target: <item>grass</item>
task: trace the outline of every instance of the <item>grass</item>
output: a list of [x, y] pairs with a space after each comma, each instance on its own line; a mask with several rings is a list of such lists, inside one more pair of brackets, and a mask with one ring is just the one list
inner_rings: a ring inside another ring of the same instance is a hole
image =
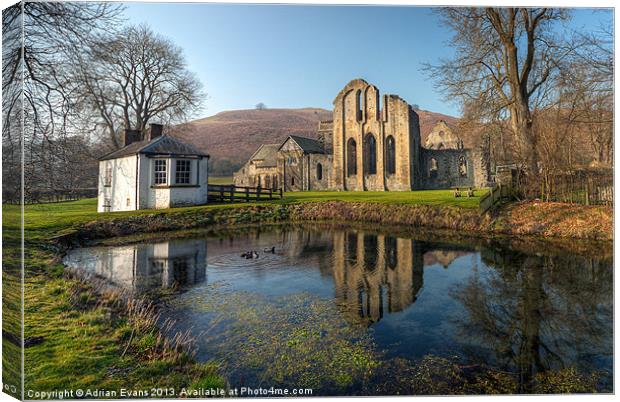
[[232, 184], [233, 182], [233, 177], [231, 176], [209, 176], [208, 180], [209, 184], [214, 184], [221, 185]]
[[[29, 240], [49, 240], [50, 237], [60, 235], [80, 224], [92, 221], [119, 217], [152, 214], [155, 210], [145, 210], [109, 213], [97, 213], [97, 199], [84, 199], [78, 201], [29, 205], [25, 207], [24, 221]], [[293, 192], [285, 193], [283, 200], [263, 201], [259, 204], [282, 204], [306, 202], [340, 201], [353, 202], [375, 202], [389, 204], [452, 206], [470, 209], [478, 207], [480, 198], [488, 191], [484, 189], [475, 191], [475, 197], [454, 197], [451, 190], [429, 190], [405, 192], [335, 192], [329, 191], [317, 192]], [[4, 230], [19, 231], [19, 215], [20, 207], [16, 205], [3, 205], [5, 219]], [[235, 204], [213, 204], [202, 206], [184, 207], [169, 209], [157, 210], [156, 213], [179, 212], [201, 209], [222, 208], [229, 208], [241, 205], [247, 205], [245, 202]]]
[[[154, 324], [147, 328], [136, 329], [129, 316], [117, 307], [110, 316], [111, 306], [117, 306], [119, 301], [108, 295], [100, 296], [80, 281], [63, 275], [63, 266], [59, 261], [58, 249], [50, 242], [52, 238], [84, 222], [109, 219], [112, 214], [96, 214], [96, 198], [79, 201], [26, 206], [24, 220], [25, 227], [24, 252], [25, 279], [24, 328], [26, 339], [41, 337], [42, 342], [25, 349], [25, 390], [48, 391], [59, 389], [107, 389], [159, 387], [190, 387], [197, 382], [226, 383], [215, 364], [196, 363], [184, 352], [162, 352], [162, 345], [156, 345], [156, 353], [145, 354], [141, 347], [157, 336]], [[3, 205], [3, 330], [18, 337], [20, 333], [20, 225], [20, 206]], [[3, 382], [9, 386], [14, 385], [19, 391], [21, 363], [20, 348], [3, 337]], [[138, 211], [121, 214], [132, 215], [145, 213]], [[128, 339], [133, 330], [134, 334], [132, 344]], [[128, 353], [120, 357], [129, 343]], [[11, 394], [19, 398], [19, 392]]]
[[336, 201], [359, 202], [374, 202], [390, 204], [423, 205], [448, 206], [454, 206], [464, 208], [478, 208], [480, 199], [483, 195], [487, 193], [488, 189], [480, 189], [475, 191], [475, 197], [454, 197], [453, 191], [449, 190], [430, 190], [395, 192], [344, 192], [320, 191], [285, 193], [284, 202], [305, 202]]

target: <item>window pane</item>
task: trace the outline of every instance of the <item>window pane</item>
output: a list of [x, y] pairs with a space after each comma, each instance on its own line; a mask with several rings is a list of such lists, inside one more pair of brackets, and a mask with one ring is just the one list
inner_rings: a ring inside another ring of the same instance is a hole
[[191, 160], [176, 160], [176, 184], [190, 184], [190, 178]]
[[155, 160], [154, 181], [155, 184], [166, 184], [167, 182], [167, 178], [166, 180], [167, 174], [167, 167], [166, 160]]

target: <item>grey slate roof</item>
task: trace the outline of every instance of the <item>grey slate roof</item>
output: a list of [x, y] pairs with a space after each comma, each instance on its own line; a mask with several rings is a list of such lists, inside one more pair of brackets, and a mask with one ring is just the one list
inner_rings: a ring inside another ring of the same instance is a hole
[[250, 160], [261, 161], [258, 165], [260, 167], [272, 167], [277, 165], [277, 152], [281, 144], [262, 144], [258, 149], [250, 158]]
[[296, 142], [302, 149], [306, 153], [319, 153], [323, 154], [325, 151], [321, 143], [317, 140], [309, 138], [292, 135], [290, 135], [289, 138]]
[[198, 150], [194, 147], [168, 135], [164, 135], [149, 141], [146, 140], [134, 142], [118, 150], [112, 152], [103, 156], [98, 160], [106, 160], [120, 158], [138, 154], [176, 156], [194, 156], [209, 157], [209, 155]]

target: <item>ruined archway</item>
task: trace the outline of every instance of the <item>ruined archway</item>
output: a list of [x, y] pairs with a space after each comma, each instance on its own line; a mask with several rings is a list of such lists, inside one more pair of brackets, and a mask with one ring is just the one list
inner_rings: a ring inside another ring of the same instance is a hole
[[396, 172], [395, 148], [395, 140], [393, 136], [389, 135], [386, 140], [386, 171], [388, 175], [395, 174]]
[[352, 176], [357, 174], [357, 149], [356, 142], [352, 137], [347, 142], [347, 153], [346, 157], [347, 163], [347, 176]]
[[373, 134], [371, 133], [366, 135], [364, 142], [364, 173], [367, 174], [372, 175], [377, 173], [377, 165], [376, 144], [376, 140]]

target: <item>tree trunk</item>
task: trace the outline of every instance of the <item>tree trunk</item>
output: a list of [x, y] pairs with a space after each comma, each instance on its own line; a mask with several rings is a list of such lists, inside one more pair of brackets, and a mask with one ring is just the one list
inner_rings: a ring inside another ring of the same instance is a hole
[[536, 139], [533, 128], [530, 110], [526, 100], [516, 101], [511, 110], [511, 124], [515, 137], [515, 146], [517, 155], [527, 170], [528, 174], [538, 174], [538, 159], [536, 151]]

